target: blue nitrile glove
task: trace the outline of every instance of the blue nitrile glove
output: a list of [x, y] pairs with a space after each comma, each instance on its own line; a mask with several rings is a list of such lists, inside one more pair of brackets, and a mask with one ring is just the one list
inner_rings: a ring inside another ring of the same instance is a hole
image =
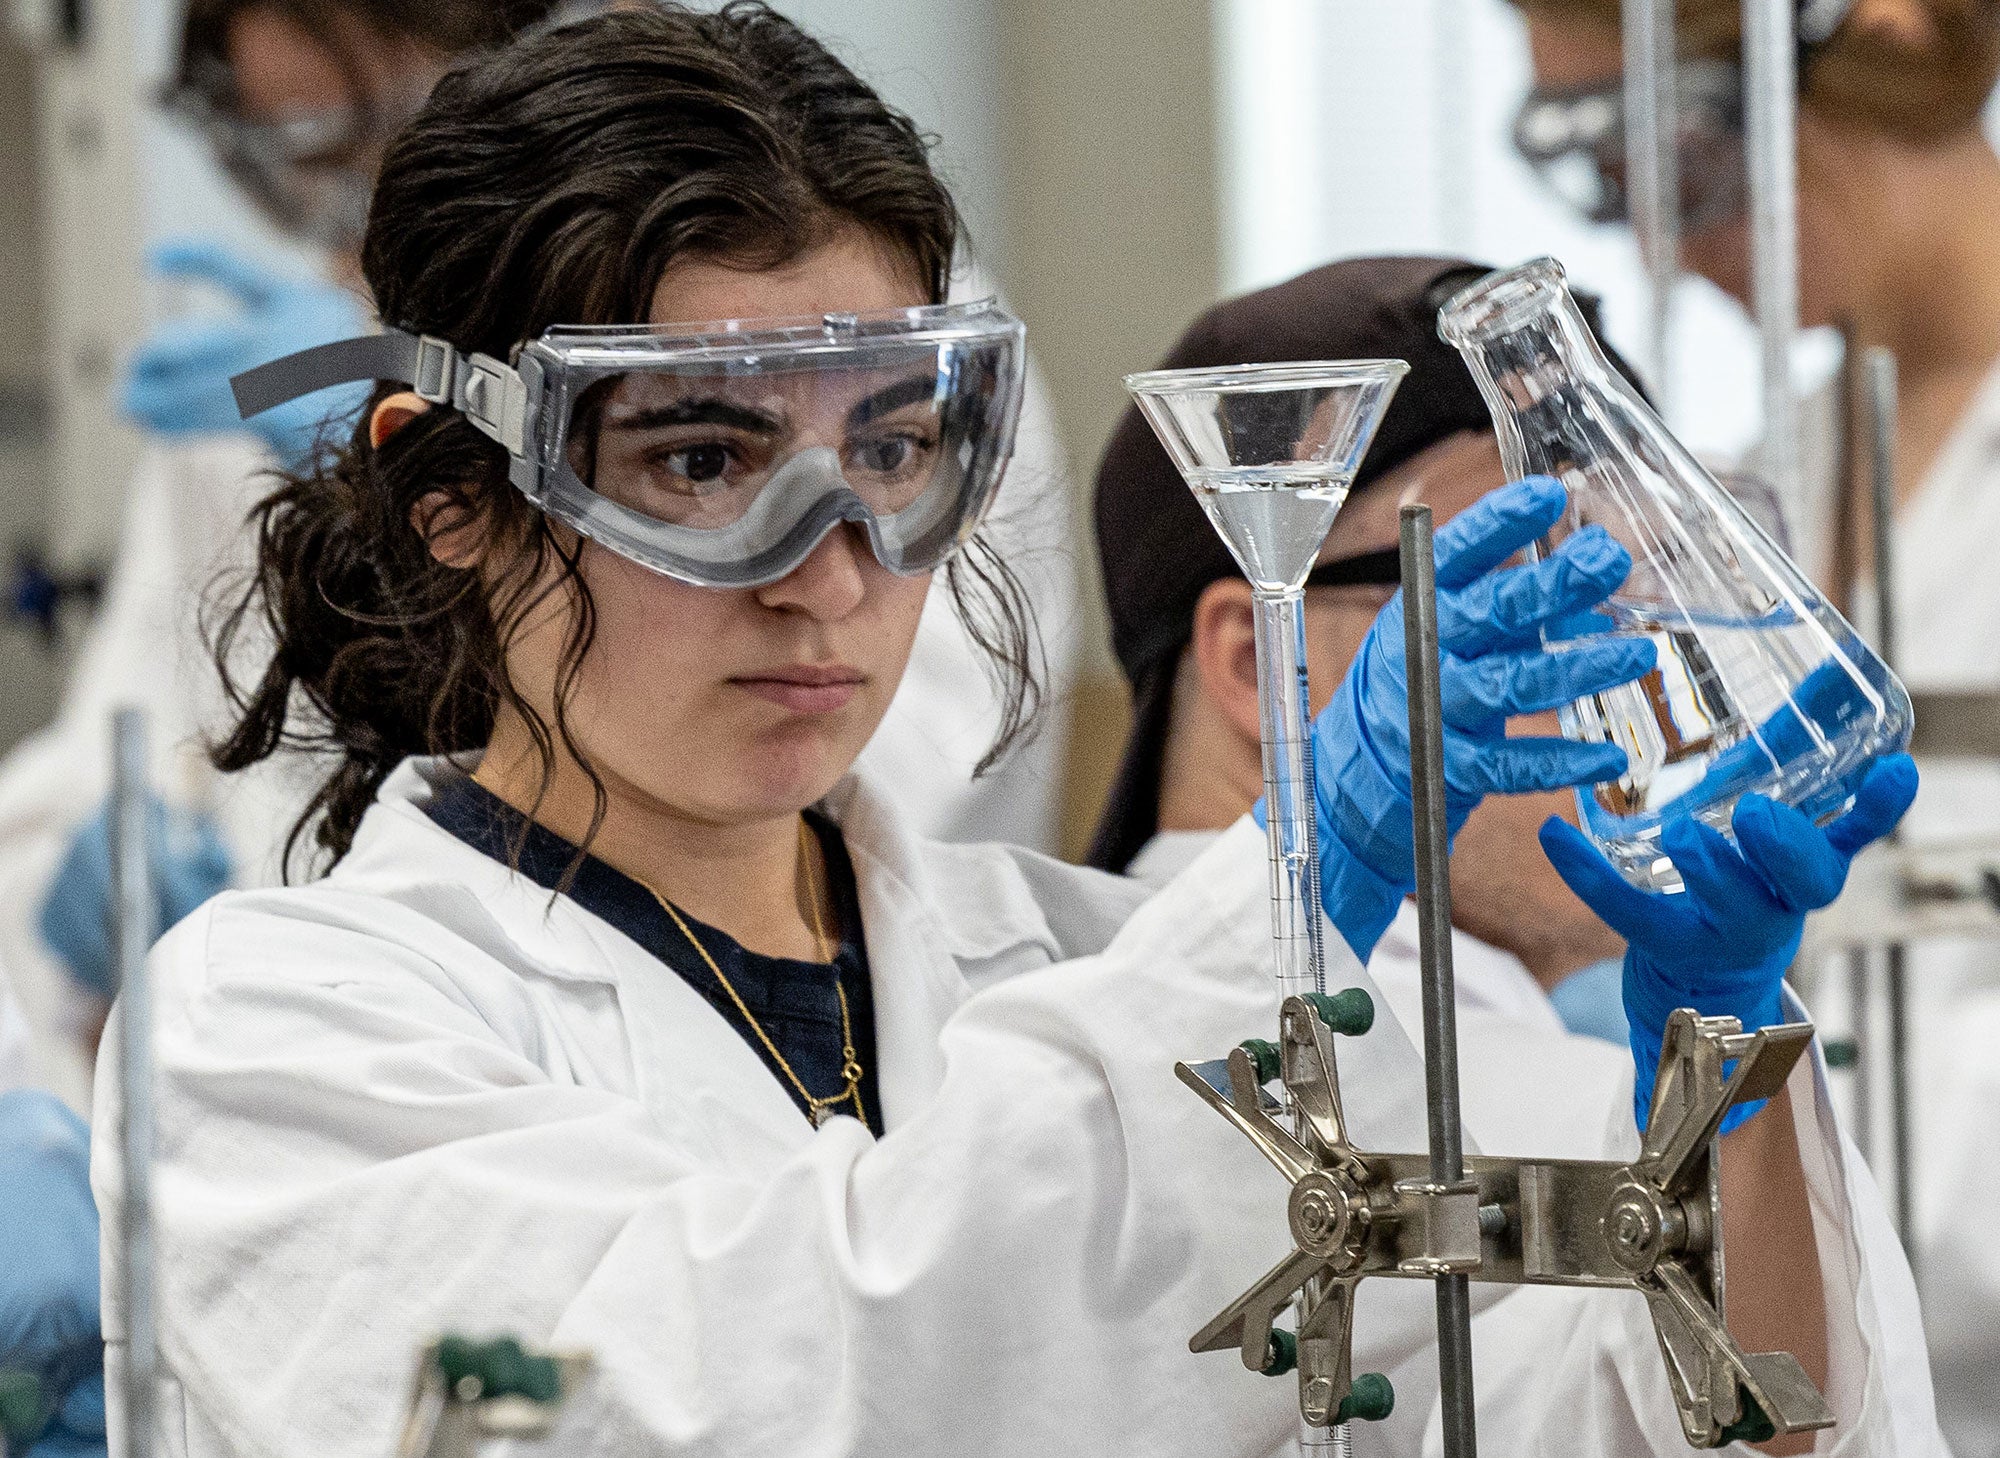
[[[1645, 892], [1629, 884], [1578, 829], [1553, 816], [1540, 830], [1541, 845], [1564, 882], [1629, 944], [1624, 967], [1624, 996], [1637, 1075], [1635, 1102], [1639, 1126], [1645, 1127], [1668, 1017], [1675, 1008], [1691, 1007], [1705, 1016], [1734, 1016], [1750, 1031], [1782, 1021], [1781, 984], [1799, 946], [1806, 914], [1832, 903], [1842, 889], [1855, 854], [1893, 829], [1914, 799], [1918, 777], [1913, 759], [1900, 753], [1878, 760], [1861, 780], [1852, 808], [1822, 829], [1791, 807], [1751, 793], [1739, 799], [1731, 821], [1736, 843], [1691, 815], [1670, 820], [1659, 841], [1685, 883], [1684, 893]], [[1725, 1133], [1755, 1113], [1755, 1103], [1733, 1108], [1722, 1126]]]
[[23, 1445], [30, 1458], [106, 1452], [99, 1296], [99, 1228], [88, 1177], [89, 1135], [86, 1125], [53, 1096], [35, 1089], [0, 1094], [0, 1233], [4, 1233], [4, 1259], [0, 1259], [0, 1373], [34, 1377], [41, 1400], [25, 1413], [14, 1407], [8, 1413], [10, 1451]]
[[326, 420], [358, 411], [371, 390], [365, 382], [319, 392], [243, 421], [237, 412], [229, 377], [303, 349], [368, 333], [372, 326], [357, 299], [346, 290], [323, 280], [277, 273], [220, 244], [205, 240], [182, 240], [155, 246], [148, 259], [155, 276], [207, 282], [229, 293], [241, 311], [228, 317], [163, 323], [133, 355], [123, 384], [122, 410], [140, 426], [166, 436], [249, 430], [262, 437], [283, 465], [296, 469], [308, 458]]
[[[1614, 745], [1506, 736], [1508, 717], [1550, 709], [1641, 676], [1657, 662], [1654, 646], [1645, 638], [1600, 636], [1553, 654], [1539, 646], [1542, 625], [1592, 607], [1610, 595], [1631, 569], [1629, 553], [1599, 528], [1585, 528], [1533, 566], [1495, 570], [1556, 523], [1566, 503], [1564, 487], [1548, 478], [1533, 478], [1493, 492], [1440, 528], [1435, 537], [1447, 817], [1453, 835], [1485, 794], [1550, 790], [1617, 777], [1627, 765], [1624, 751]], [[1415, 882], [1403, 601], [1400, 591], [1379, 615], [1333, 700], [1314, 722], [1319, 853], [1323, 905], [1349, 945], [1364, 962]]]
[[[38, 921], [42, 938], [79, 984], [108, 998], [116, 993], [111, 937], [112, 911], [110, 831], [110, 805], [108, 799], [73, 837], [42, 904]], [[157, 894], [157, 932], [163, 933], [228, 885], [233, 873], [233, 861], [212, 818], [204, 813], [169, 807], [155, 797], [148, 807], [148, 837]]]

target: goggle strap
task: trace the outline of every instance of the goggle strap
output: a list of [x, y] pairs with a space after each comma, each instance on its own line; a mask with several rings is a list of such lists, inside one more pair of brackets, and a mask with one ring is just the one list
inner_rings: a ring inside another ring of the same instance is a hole
[[376, 334], [343, 340], [294, 353], [232, 377], [231, 384], [241, 418], [246, 420], [273, 408], [333, 386], [372, 380], [406, 381], [422, 399], [458, 409], [474, 426], [517, 456], [522, 454], [527, 392], [520, 375], [509, 366], [484, 354], [461, 355], [448, 341], [395, 329], [386, 329]]

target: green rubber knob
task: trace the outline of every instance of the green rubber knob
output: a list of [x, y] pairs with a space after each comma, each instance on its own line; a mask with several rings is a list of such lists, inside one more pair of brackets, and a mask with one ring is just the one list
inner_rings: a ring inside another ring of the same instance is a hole
[[0, 1434], [11, 1444], [24, 1444], [38, 1437], [47, 1417], [41, 1383], [33, 1372], [16, 1369], [0, 1369]]
[[1855, 1066], [1859, 1060], [1859, 1047], [1855, 1038], [1826, 1038], [1823, 1043], [1823, 1050], [1826, 1066], [1830, 1069], [1843, 1069]]
[[1274, 1328], [1270, 1333], [1267, 1362], [1261, 1370], [1264, 1375], [1276, 1377], [1288, 1374], [1295, 1370], [1297, 1363], [1297, 1340], [1294, 1334], [1287, 1330]]
[[1357, 1421], [1381, 1421], [1393, 1413], [1395, 1397], [1392, 1384], [1386, 1376], [1378, 1373], [1365, 1373], [1353, 1379], [1349, 1395], [1339, 1403], [1334, 1420], [1337, 1425]]
[[1775, 1425], [1751, 1394], [1739, 1386], [1739, 1395], [1742, 1411], [1738, 1421], [1723, 1429], [1718, 1442], [1718, 1447], [1739, 1441], [1755, 1444], [1767, 1441], [1776, 1435]]
[[1306, 993], [1303, 998], [1334, 1033], [1357, 1037], [1369, 1031], [1374, 1021], [1375, 1011], [1373, 1000], [1362, 988], [1349, 988], [1335, 994]]
[[1259, 1039], [1248, 1039], [1239, 1045], [1251, 1060], [1259, 1084], [1267, 1084], [1279, 1078], [1281, 1071], [1281, 1059], [1279, 1047], [1271, 1041]]
[[527, 1353], [517, 1340], [507, 1336], [483, 1343], [460, 1337], [447, 1337], [439, 1341], [436, 1360], [447, 1386], [457, 1391], [468, 1378], [477, 1384], [477, 1392], [462, 1395], [472, 1399], [515, 1395], [543, 1403], [554, 1401], [560, 1394], [560, 1371], [552, 1358]]

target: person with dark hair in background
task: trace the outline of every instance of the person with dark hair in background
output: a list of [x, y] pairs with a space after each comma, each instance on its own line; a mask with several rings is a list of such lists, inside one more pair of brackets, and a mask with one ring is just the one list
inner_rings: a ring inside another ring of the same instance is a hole
[[[1142, 416], [1130, 409], [1109, 442], [1096, 479], [1097, 540], [1117, 653], [1134, 692], [1134, 723], [1090, 852], [1091, 864], [1163, 886], [1263, 795], [1252, 590]], [[1631, 978], [1623, 939], [1568, 884], [1537, 841], [1545, 820], [1577, 818], [1570, 791], [1488, 797], [1457, 830], [1451, 861], [1462, 1110], [1467, 1134], [1484, 1153], [1597, 1158], [1607, 1107], [1630, 1126], [1635, 1071], [1646, 1090], [1658, 1045], [1631, 1035], [1622, 1000]], [[1341, 261], [1212, 308], [1184, 332], [1162, 367], [1201, 368], [1289, 360], [1392, 357], [1410, 364], [1307, 582], [1305, 644], [1315, 710], [1332, 698], [1397, 596], [1400, 505], [1427, 502], [1441, 526], [1505, 479], [1490, 415], [1459, 355], [1436, 334], [1440, 305], [1489, 268], [1454, 258], [1388, 257]], [[1481, 1422], [1505, 1433], [1543, 1400], [1547, 1353], [1532, 1335], [1539, 1323], [1558, 1328], [1574, 1294], [1533, 1291], [1508, 1299], [1474, 1321]], [[1366, 961], [1369, 973], [1405, 1026], [1422, 1025], [1416, 907], [1405, 901]], [[1919, 1445], [1933, 1441], [1928, 1384], [1911, 1372], [1880, 1368]], [[1420, 1453], [1426, 1415], [1420, 1403], [1371, 1432], [1372, 1451]], [[1889, 1243], [1878, 1276], [1914, 1324], [1914, 1292]], [[1733, 1299], [1752, 1282], [1795, 1282], [1801, 1272], [1783, 1264], [1759, 1272], [1744, 1262], [1731, 1270]], [[1418, 1361], [1390, 1375], [1399, 1393], [1435, 1390], [1435, 1367]], [[1724, 1181], [1738, 1180], [1747, 1151], [1733, 1141], [1757, 1134], [1757, 1120], [1724, 1141]], [[1640, 961], [1672, 944], [1675, 932], [1642, 916]], [[1553, 712], [1516, 717], [1512, 734], [1556, 733]], [[1830, 1366], [1855, 1372], [1868, 1355], [1854, 1348], [1829, 1354]], [[1829, 1310], [1850, 1296], [1827, 1269]], [[1774, 988], [1787, 958], [1765, 964], [1764, 984]], [[1591, 1451], [1626, 1452], [1622, 1442], [1603, 1440]]]
[[[1004, 480], [1024, 358], [1021, 327], [993, 303], [944, 304], [958, 216], [914, 126], [800, 30], [759, 4], [706, 13], [663, 3], [533, 37], [447, 77], [383, 160], [362, 256], [387, 329], [340, 352], [278, 360], [243, 383], [257, 407], [363, 377], [372, 393], [351, 437], [259, 505], [259, 570], [217, 642], [242, 707], [215, 759], [233, 771], [301, 742], [323, 749], [327, 772], [301, 829], [333, 867], [312, 885], [216, 896], [155, 948], [162, 1414], [191, 1458], [234, 1452], [378, 1453], [388, 1446], [418, 1343], [454, 1327], [591, 1350], [596, 1368], [553, 1439], [564, 1453], [1155, 1452], [1264, 1458], [1296, 1432], [1294, 1395], [1185, 1350], [1186, 1334], [1267, 1265], [1282, 1226], [1256, 1154], [1173, 1082], [1173, 1058], [1268, 1029], [1273, 1006], [1263, 837], [1246, 815], [1163, 892], [1013, 848], [927, 841], [855, 762], [896, 692], [932, 586], [963, 606], [1002, 674], [1024, 685], [1032, 608], [983, 525]], [[1538, 625], [1600, 603], [1631, 567], [1622, 548], [1586, 531], [1533, 567], [1503, 566], [1565, 508], [1545, 480], [1496, 490], [1439, 532], [1439, 573], [1454, 646], [1446, 690], [1492, 707], [1449, 724], [1456, 818], [1485, 794], [1556, 788], [1620, 771], [1616, 748], [1504, 736], [1505, 714], [1633, 680], [1654, 664], [1643, 642], [1541, 650]], [[1370, 749], [1408, 710], [1399, 678], [1365, 670], [1394, 648], [1393, 604], [1314, 730], [1333, 749], [1316, 792], [1338, 977], [1368, 987], [1360, 960], [1411, 881], [1408, 763]], [[1651, 1327], [1608, 1300], [1533, 1333], [1546, 1402], [1513, 1432], [1529, 1451], [1679, 1453]], [[1781, 1095], [1734, 1139], [1752, 1207], [1733, 1259], [1806, 1271], [1821, 1231], [1875, 1274], [1882, 1256], [1848, 1208], [1845, 1166]], [[1905, 1355], [1909, 1321], [1853, 1296], [1843, 1275], [1740, 1295], [1731, 1311], [1745, 1340], [1796, 1350], [1823, 1383], [1826, 1351]], [[1908, 767], [1883, 760], [1850, 815], [1823, 831], [1773, 820], [1747, 842], [1798, 852], [1759, 936], [1783, 936], [1852, 852], [1896, 820]], [[1421, 1139], [1416, 1052], [1388, 1009], [1342, 1067], [1353, 1127], [1398, 1143]], [[1430, 1343], [1428, 1292], [1371, 1293], [1357, 1360], [1397, 1366]], [[1874, 1380], [1832, 1395], [1860, 1452], [1926, 1421]], [[100, 1145], [93, 1183], [107, 1204], [123, 1187], [118, 1150]], [[1372, 835], [1339, 812], [1360, 796], [1380, 814]], [[115, 1294], [105, 1313], [114, 1368], [124, 1336]], [[1700, 943], [1723, 973], [1749, 950]]]
[[[1992, 545], [2000, 535], [2000, 160], [1989, 128], [2000, 61], [2000, 0], [1820, 0], [1800, 6], [1797, 197], [1801, 318], [1806, 327], [1841, 325], [1851, 348], [1888, 347], [1897, 363], [1893, 545], [1897, 671], [1913, 694], [2000, 696], [2000, 570]], [[1990, 936], [1928, 937], [1906, 948], [1910, 1065], [1915, 1264], [1922, 1279], [1943, 1423], [1961, 1458], [2000, 1456], [2000, 1226], [1991, 1173], [2000, 1108], [2000, 951]], [[1625, 219], [1620, 0], [1514, 0], [1525, 16], [1536, 81], [1516, 120], [1516, 144], [1580, 209], [1601, 222]], [[1681, 0], [1677, 8], [1683, 265], [1748, 306], [1751, 296], [1740, 69], [1743, 8], [1734, 0]], [[1803, 402], [1800, 494], [1784, 503], [1807, 570], [1833, 589], [1865, 632], [1876, 619], [1871, 506], [1857, 486], [1870, 450], [1836, 381]], [[1959, 847], [2000, 844], [2000, 760], [1943, 753], [1924, 763], [1925, 784], [1904, 832], [1907, 843]], [[1882, 1050], [1863, 1039], [1862, 1055], [1881, 1065]]]

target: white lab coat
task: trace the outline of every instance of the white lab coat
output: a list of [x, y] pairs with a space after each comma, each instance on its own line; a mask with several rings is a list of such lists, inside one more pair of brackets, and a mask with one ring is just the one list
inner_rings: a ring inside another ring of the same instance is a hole
[[[75, 988], [39, 938], [36, 924], [43, 896], [73, 833], [97, 808], [109, 788], [109, 715], [121, 705], [148, 711], [154, 785], [172, 801], [216, 813], [243, 887], [280, 884], [285, 840], [327, 766], [289, 752], [240, 775], [221, 777], [206, 768], [201, 747], [229, 726], [230, 711], [207, 651], [203, 615], [228, 600], [211, 589], [240, 586], [255, 559], [245, 517], [272, 485], [269, 459], [251, 436], [241, 435], [150, 447], [135, 475], [105, 601], [87, 636], [55, 721], [0, 760], [0, 980], [0, 1080], [45, 1085], [87, 1113], [91, 1063], [80, 1033], [96, 1007]], [[982, 779], [971, 774], [994, 740], [1001, 706], [984, 657], [968, 637], [940, 576], [927, 604], [903, 684], [861, 760], [927, 834], [945, 840], [996, 839], [1053, 851], [1059, 833], [1065, 735], [1057, 719], [1076, 652], [1078, 598], [1067, 468], [1040, 373], [1031, 368], [1013, 460], [987, 531], [1022, 578], [1039, 619], [1039, 672], [1050, 693], [1044, 728]], [[7, 1060], [9, 986], [25, 1008], [30, 1046]], [[263, 640], [253, 635], [244, 659], [254, 676]], [[969, 297], [991, 292], [975, 274], [959, 293]]]
[[[1828, 1396], [1841, 1420], [1814, 1451], [1848, 1454], [1943, 1454], [1916, 1300], [1907, 1265], [1869, 1173], [1835, 1122], [1818, 1051], [1791, 1084], [1815, 1222], [1830, 1328]], [[1475, 1312], [1473, 1327], [1478, 1418], [1484, 1447], [1510, 1455], [1684, 1453], [1654, 1350], [1650, 1364], [1641, 1357], [1654, 1339], [1643, 1301], [1635, 1295], [1530, 1287]], [[1563, 1158], [1630, 1158], [1638, 1148], [1632, 1113], [1633, 1069], [1629, 1053], [1603, 1040], [1568, 1033], [1533, 974], [1513, 955], [1455, 928], [1451, 931], [1463, 1120], [1468, 1147], [1484, 1153]], [[1439, 1458], [1436, 1352], [1428, 1351], [1391, 1372], [1398, 1410], [1365, 1436], [1371, 1458]], [[1404, 1028], [1421, 1028], [1421, 965], [1417, 910], [1406, 900], [1370, 956], [1367, 973]], [[1135, 856], [1131, 873], [1159, 886], [1215, 839], [1211, 832], [1162, 832]], [[1562, 1409], [1578, 1363], [1626, 1397], [1594, 1407], [1571, 1429], [1549, 1419]], [[1596, 1323], [1622, 1323], [1609, 1345]], [[1850, 1322], [1842, 1312], [1873, 1312], [1872, 1319]], [[1642, 1430], [1631, 1426], [1637, 1413], [1650, 1415]]]
[[[597, 1384], [566, 1413], [553, 1450], [571, 1454], [1046, 1454], [1271, 1455], [1290, 1440], [1295, 1385], [1257, 1380], [1228, 1354], [1190, 1356], [1185, 1338], [1283, 1251], [1282, 1183], [1238, 1135], [1172, 1079], [1174, 1058], [1212, 1055], [1273, 1025], [1265, 857], [1255, 826], [1241, 821], [1161, 894], [1016, 850], [923, 843], [865, 783], [850, 780], [828, 801], [854, 862], [874, 981], [884, 1137], [841, 1118], [814, 1132], [750, 1049], [687, 985], [607, 924], [460, 844], [419, 808], [449, 765], [413, 761], [391, 777], [343, 866], [314, 887], [224, 895], [170, 934], [155, 952], [160, 1306], [166, 1453], [362, 1455], [387, 1451], [417, 1342], [446, 1327], [594, 1351]], [[1835, 1452], [1937, 1452], [1926, 1392], [1890, 1379], [1924, 1357], [1896, 1251], [1854, 1233], [1842, 1156], [1819, 1131], [1806, 1160], [1825, 1241], [1853, 1258], [1827, 1267], [1843, 1426]], [[1525, 1335], [1545, 1401], [1507, 1414], [1509, 1453], [1682, 1454], [1651, 1330], [1629, 1301], [1570, 1302], [1559, 1327]], [[1402, 1027], [1389, 1015], [1341, 1049], [1350, 1124], [1365, 1145], [1421, 1147], [1421, 1069]], [[1429, 1292], [1387, 1281], [1361, 1302], [1360, 1368], [1398, 1368], [1429, 1340]], [[124, 1357], [116, 1241], [105, 1247], [106, 1331], [114, 1380]], [[115, 1209], [122, 1185], [116, 1141], [99, 1141], [93, 1178], [100, 1205]], [[116, 1059], [105, 1059], [98, 1098], [116, 1114]], [[1372, 989], [1367, 972], [1345, 957], [1336, 977]]]
[[[1953, 938], [1909, 947], [1918, 1257], [1942, 1426], [1960, 1458], [2000, 1458], [2000, 1150], [2000, 1075], [1992, 1055], [2000, 1028], [2000, 944]], [[1897, 516], [1894, 532], [1899, 673], [1913, 692], [2000, 692], [2000, 377], [1998, 360], [1919, 488]], [[1912, 841], [2000, 841], [2000, 762], [1926, 758], [1919, 796], [1903, 830]], [[1834, 397], [1828, 392], [1811, 401], [1806, 415], [1808, 499], [1798, 506], [1809, 565], [1822, 572], [1830, 549], [1837, 421]]]

